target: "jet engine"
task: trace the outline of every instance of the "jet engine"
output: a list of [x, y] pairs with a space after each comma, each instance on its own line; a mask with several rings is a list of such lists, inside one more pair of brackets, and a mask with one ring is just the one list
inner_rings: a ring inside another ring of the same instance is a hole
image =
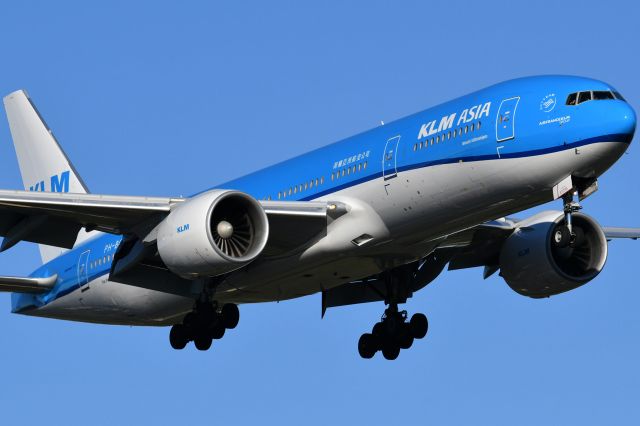
[[265, 247], [268, 237], [269, 229], [267, 216], [259, 202], [250, 196], [238, 191], [213, 190], [199, 195], [175, 206], [170, 214], [159, 224], [157, 238], [158, 253], [169, 270], [178, 275], [190, 279], [207, 276], [216, 276], [238, 269], [255, 259]]
[[558, 229], [566, 225], [563, 212], [552, 211], [542, 213], [520, 223], [519, 226], [503, 245], [499, 260], [502, 276], [510, 287], [519, 294], [535, 298], [547, 297], [574, 289], [587, 283], [598, 275], [605, 265], [608, 250], [607, 241], [603, 231], [597, 222], [587, 215], [575, 213], [571, 216], [575, 239], [571, 244], [559, 244]]

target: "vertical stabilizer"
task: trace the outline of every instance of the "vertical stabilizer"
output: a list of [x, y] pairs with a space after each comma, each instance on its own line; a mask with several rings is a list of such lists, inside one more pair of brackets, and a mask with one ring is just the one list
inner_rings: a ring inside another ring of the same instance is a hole
[[[24, 90], [19, 90], [4, 97], [4, 104], [14, 145], [25, 190], [38, 191], [84, 193], [89, 193], [87, 188], [48, 127]], [[39, 245], [42, 261], [46, 262], [60, 255], [65, 249], [43, 245]], [[81, 230], [77, 242], [87, 238], [89, 234]]]

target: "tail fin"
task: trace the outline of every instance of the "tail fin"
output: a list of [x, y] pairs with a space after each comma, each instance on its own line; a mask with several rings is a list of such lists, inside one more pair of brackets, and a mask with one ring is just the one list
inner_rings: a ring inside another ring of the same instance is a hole
[[[25, 91], [19, 90], [4, 97], [4, 104], [15, 149], [25, 190], [39, 191], [82, 193], [89, 193], [88, 189], [71, 163]], [[60, 255], [65, 250], [55, 247], [39, 245], [42, 261], [46, 262]], [[77, 242], [87, 238], [88, 234], [81, 230]]]

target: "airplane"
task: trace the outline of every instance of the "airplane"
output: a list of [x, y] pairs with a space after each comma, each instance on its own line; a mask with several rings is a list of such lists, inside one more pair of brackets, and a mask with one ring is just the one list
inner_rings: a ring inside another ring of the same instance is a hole
[[[628, 150], [636, 128], [636, 113], [616, 89], [595, 79], [569, 76], [533, 76], [502, 82], [187, 197], [155, 197], [91, 194], [25, 91], [19, 90], [3, 98], [25, 190], [0, 190], [0, 252], [22, 241], [38, 244], [43, 264], [28, 276], [0, 276], [0, 290], [11, 292], [12, 313], [93, 323], [139, 326], [170, 326], [169, 344], [178, 351], [192, 342], [198, 350], [206, 350], [239, 322], [239, 305], [286, 300], [321, 293], [322, 317], [329, 308], [383, 301], [385, 308], [380, 320], [358, 340], [358, 354], [367, 360], [379, 352], [390, 361], [428, 334], [428, 319], [422, 312], [411, 315], [399, 308], [445, 270], [484, 267], [484, 279], [498, 272], [512, 291], [537, 300], [573, 290], [595, 279], [604, 267], [610, 239], [640, 237], [639, 228], [605, 227], [581, 211], [580, 202], [598, 190], [598, 178]], [[555, 200], [560, 208], [517, 220], [511, 215]]]

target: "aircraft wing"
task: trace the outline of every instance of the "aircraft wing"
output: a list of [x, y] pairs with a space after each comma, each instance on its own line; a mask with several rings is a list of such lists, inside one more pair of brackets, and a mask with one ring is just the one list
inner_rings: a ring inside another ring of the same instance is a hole
[[[484, 267], [483, 276], [486, 279], [498, 271], [500, 250], [504, 242], [518, 226], [519, 221], [515, 219], [500, 219], [485, 223], [451, 235], [443, 239], [434, 251], [419, 261], [406, 266], [407, 277], [411, 282], [411, 291], [417, 291], [424, 287], [436, 278], [448, 264], [448, 270], [454, 270], [478, 267]], [[385, 300], [387, 290], [381, 277], [371, 277], [366, 279], [346, 284], [323, 292], [322, 297], [322, 316], [327, 308], [341, 306]], [[625, 238], [636, 240], [640, 238], [640, 228], [612, 227], [602, 227], [607, 240]]]
[[607, 239], [616, 239], [625, 238], [632, 239], [636, 240], [640, 238], [640, 228], [613, 227], [603, 227], [603, 230]]
[[40, 278], [24, 277], [4, 276], [0, 276], [0, 292], [40, 293], [48, 292], [55, 285], [57, 278], [57, 274], [50, 277]]
[[84, 227], [88, 230], [96, 230], [116, 234], [132, 233], [136, 234], [143, 230], [137, 228], [154, 218], [161, 218], [168, 214], [173, 204], [183, 201], [182, 199], [147, 197], [112, 196], [104, 195], [0, 190], [0, 235], [4, 237], [0, 251], [4, 251], [22, 240], [66, 248], [71, 248], [75, 242], [79, 230]]
[[[113, 234], [122, 234], [133, 235], [142, 239], [171, 211], [172, 207], [187, 200], [183, 198], [123, 196], [88, 194], [0, 190], [0, 236], [4, 237], [0, 251], [6, 250], [21, 240], [67, 248], [73, 247], [78, 231], [83, 227], [89, 231], [96, 230]], [[263, 201], [262, 205], [269, 219], [272, 232], [267, 248], [274, 253], [292, 248], [302, 243], [326, 228], [328, 204], [323, 202], [293, 202]]]

